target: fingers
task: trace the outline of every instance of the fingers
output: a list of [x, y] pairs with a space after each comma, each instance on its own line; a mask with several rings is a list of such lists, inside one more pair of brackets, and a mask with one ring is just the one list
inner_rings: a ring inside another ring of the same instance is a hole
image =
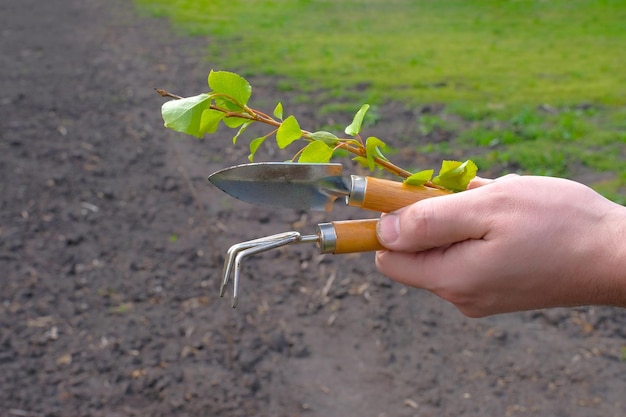
[[385, 275], [402, 284], [423, 289], [431, 290], [432, 286], [429, 283], [429, 279], [423, 274], [423, 263], [424, 253], [409, 253], [389, 251], [382, 250], [376, 253], [375, 261], [377, 269]]
[[481, 209], [480, 188], [448, 196], [433, 198], [421, 201], [395, 212], [383, 215], [378, 224], [377, 231], [380, 242], [387, 248], [395, 251], [408, 252], [415, 252], [448, 245], [470, 239], [481, 239], [489, 230], [488, 216]]
[[494, 179], [490, 179], [478, 177], [473, 178], [468, 185], [467, 190], [477, 188], [481, 186], [486, 185], [495, 181]]
[[437, 287], [435, 280], [442, 275], [442, 269], [446, 269], [447, 265], [443, 261], [442, 254], [440, 249], [432, 249], [434, 250], [414, 253], [399, 252], [391, 251], [379, 251], [376, 255], [376, 266], [383, 274], [402, 284], [431, 291]]
[[489, 250], [489, 243], [483, 241], [469, 240], [444, 248], [437, 248], [414, 253], [387, 251], [378, 251], [376, 255], [376, 265], [380, 272], [398, 282], [413, 287], [424, 289], [432, 292], [458, 306], [464, 305], [470, 300], [474, 301], [479, 298], [485, 296], [485, 292], [477, 290], [478, 282], [474, 279], [478, 276], [483, 279], [486, 271], [481, 267], [482, 260]]
[[478, 176], [471, 180], [467, 188], [468, 190], [477, 188], [486, 185], [490, 184], [496, 181], [500, 181], [505, 179], [509, 179], [515, 177], [519, 177], [519, 175], [517, 174], [512, 173], [500, 177], [495, 179], [491, 179], [479, 177]]

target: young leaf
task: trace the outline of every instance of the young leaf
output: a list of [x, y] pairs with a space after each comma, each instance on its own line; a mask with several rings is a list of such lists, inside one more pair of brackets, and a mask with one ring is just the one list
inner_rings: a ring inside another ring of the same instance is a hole
[[249, 144], [250, 153], [248, 157], [249, 161], [252, 162], [254, 161], [254, 157], [258, 149], [261, 145], [267, 138], [269, 136], [262, 136], [251, 141], [250, 146]]
[[378, 157], [383, 160], [388, 161], [387, 157], [382, 153], [381, 148], [386, 148], [387, 145], [379, 139], [375, 137], [370, 137], [366, 142], [366, 149], [368, 153], [372, 152]]
[[162, 106], [162, 115], [165, 127], [171, 128], [176, 131], [192, 135], [200, 138], [204, 135], [200, 128], [203, 111], [209, 109], [211, 104], [211, 96], [207, 94], [201, 94], [196, 96], [165, 102]]
[[235, 100], [234, 102], [224, 97], [216, 97], [216, 103], [234, 111], [241, 110], [247, 103], [251, 95], [252, 91], [251, 85], [244, 78], [237, 74], [225, 71], [215, 71], [211, 70], [208, 77], [208, 84], [214, 93], [224, 94]]
[[249, 122], [249, 120], [245, 118], [237, 117], [225, 117], [223, 120], [225, 125], [229, 127], [230, 128], [237, 128], [248, 122]]
[[433, 178], [433, 183], [454, 191], [462, 191], [466, 189], [470, 181], [476, 176], [477, 170], [476, 164], [470, 160], [464, 162], [454, 161], [443, 161], [439, 175]]
[[329, 132], [323, 131], [312, 132], [311, 137], [316, 141], [322, 141], [328, 145], [330, 145], [334, 147], [339, 141], [337, 136]]
[[233, 144], [236, 144], [237, 140], [241, 134], [243, 134], [248, 127], [253, 123], [252, 121], [248, 121], [242, 125], [237, 133], [233, 138]]
[[328, 146], [324, 141], [320, 140], [315, 140], [307, 145], [302, 152], [300, 156], [298, 161], [302, 163], [325, 163], [329, 162], [333, 154], [334, 147]]
[[365, 115], [370, 107], [368, 104], [364, 104], [359, 110], [354, 117], [353, 121], [350, 125], [346, 127], [345, 132], [348, 135], [352, 136], [356, 136], [359, 134]]
[[369, 168], [368, 160], [364, 157], [358, 156], [356, 158], [355, 156], [352, 160], [358, 163], [363, 167], [368, 168]]
[[387, 147], [385, 143], [379, 139], [375, 137], [368, 137], [366, 141], [366, 153], [367, 165], [370, 170], [373, 171], [375, 167], [375, 163], [374, 158], [379, 157], [386, 160], [386, 159], [380, 150], [381, 146], [382, 148]]
[[202, 113], [200, 125], [199, 129], [201, 133], [214, 133], [218, 130], [219, 122], [226, 117], [224, 113], [216, 110], [210, 109], [206, 109]]
[[294, 116], [290, 116], [283, 121], [281, 125], [278, 129], [276, 133], [276, 138], [277, 144], [279, 148], [283, 149], [289, 145], [296, 140], [300, 139], [302, 135], [302, 132], [298, 123]]
[[283, 120], [283, 108], [282, 103], [279, 102], [276, 106], [273, 113], [275, 117], [281, 120]]
[[412, 185], [421, 186], [425, 184], [426, 182], [430, 181], [434, 173], [434, 170], [424, 170], [413, 174], [409, 177], [404, 180], [403, 182], [408, 185]]

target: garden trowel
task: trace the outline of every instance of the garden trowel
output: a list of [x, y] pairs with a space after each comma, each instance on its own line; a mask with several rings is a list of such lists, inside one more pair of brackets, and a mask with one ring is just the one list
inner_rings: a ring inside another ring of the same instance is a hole
[[407, 185], [401, 182], [381, 179], [367, 176], [354, 175], [342, 177], [342, 165], [336, 163], [320, 164], [267, 162], [246, 164], [229, 167], [214, 173], [208, 177], [209, 181], [226, 193], [236, 198], [250, 203], [299, 209], [330, 211], [336, 198], [343, 197], [348, 205], [381, 212], [391, 212], [423, 199], [449, 194], [449, 191], [429, 187]]

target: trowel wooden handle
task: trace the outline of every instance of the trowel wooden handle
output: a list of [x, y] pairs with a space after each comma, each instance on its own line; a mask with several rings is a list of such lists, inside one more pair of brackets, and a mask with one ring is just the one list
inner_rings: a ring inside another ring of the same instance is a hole
[[350, 195], [348, 199], [348, 205], [381, 212], [386, 213], [397, 210], [423, 199], [450, 194], [452, 192], [444, 190], [422, 186], [407, 185], [402, 182], [352, 175], [352, 187]]
[[349, 253], [374, 251], [383, 249], [376, 236], [376, 226], [379, 219], [367, 219], [365, 220], [357, 220], [337, 221], [329, 223], [322, 223], [318, 225], [319, 246], [322, 253], [344, 254]]

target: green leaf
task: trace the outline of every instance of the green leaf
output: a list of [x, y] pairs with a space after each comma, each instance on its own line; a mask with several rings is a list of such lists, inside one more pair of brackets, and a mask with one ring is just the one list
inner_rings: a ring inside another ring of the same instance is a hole
[[170, 128], [176, 131], [199, 137], [203, 136], [204, 132], [200, 129], [203, 112], [211, 106], [211, 96], [207, 94], [201, 94], [196, 96], [165, 102], [162, 106], [162, 115], [165, 127]]
[[311, 137], [316, 141], [322, 141], [328, 145], [330, 145], [335, 146], [339, 141], [337, 136], [329, 132], [323, 131], [312, 132]]
[[248, 157], [249, 161], [252, 162], [254, 161], [254, 157], [257, 151], [261, 145], [267, 138], [269, 136], [262, 136], [251, 141], [250, 146], [249, 144], [250, 152], [250, 153]]
[[433, 178], [433, 183], [454, 191], [461, 191], [466, 190], [469, 183], [476, 175], [478, 169], [475, 163], [470, 160], [464, 162], [454, 161], [443, 161], [439, 175]]
[[244, 78], [237, 74], [225, 71], [211, 71], [208, 77], [208, 84], [214, 93], [223, 94], [232, 97], [233, 101], [223, 97], [216, 97], [216, 102], [229, 109], [234, 111], [241, 110], [247, 103], [251, 95], [252, 91], [251, 85]]
[[253, 123], [252, 121], [248, 121], [242, 125], [237, 133], [233, 138], [233, 144], [236, 144], [237, 140], [241, 134], [243, 134], [249, 126]]
[[239, 102], [234, 101], [228, 97], [216, 95], [215, 94], [213, 98], [215, 101], [216, 106], [225, 110], [229, 112], [240, 113], [244, 110], [243, 109], [238, 103]]
[[329, 162], [333, 154], [334, 148], [330, 146], [322, 140], [315, 140], [307, 145], [302, 152], [300, 156], [298, 161], [302, 163], [325, 163]]
[[359, 110], [354, 117], [353, 121], [350, 125], [346, 127], [345, 132], [348, 135], [352, 136], [356, 136], [359, 134], [365, 115], [370, 107], [368, 104], [364, 104]]
[[207, 109], [203, 111], [199, 128], [201, 133], [214, 133], [218, 130], [219, 122], [225, 117], [225, 113], [215, 110], [211, 109]]
[[279, 102], [276, 106], [273, 113], [275, 117], [281, 120], [283, 119], [283, 108], [282, 103]]
[[358, 156], [352, 159], [352, 160], [358, 163], [362, 166], [366, 168], [369, 168], [368, 161], [365, 157]]
[[225, 125], [229, 127], [230, 128], [237, 128], [249, 122], [249, 119], [238, 117], [225, 117], [223, 120]]
[[283, 149], [289, 145], [296, 140], [300, 139], [302, 136], [302, 132], [298, 123], [294, 116], [290, 116], [283, 121], [281, 125], [278, 129], [276, 133], [276, 138], [277, 144], [279, 148]]
[[375, 163], [374, 158], [379, 157], [385, 160], [386, 159], [380, 150], [381, 146], [382, 148], [387, 147], [385, 143], [379, 139], [375, 137], [368, 137], [366, 141], [366, 153], [367, 165], [370, 170], [373, 171], [375, 167]]
[[404, 180], [403, 182], [408, 185], [412, 185], [421, 186], [425, 184], [426, 182], [430, 181], [434, 173], [434, 170], [424, 170], [413, 174], [409, 177]]

